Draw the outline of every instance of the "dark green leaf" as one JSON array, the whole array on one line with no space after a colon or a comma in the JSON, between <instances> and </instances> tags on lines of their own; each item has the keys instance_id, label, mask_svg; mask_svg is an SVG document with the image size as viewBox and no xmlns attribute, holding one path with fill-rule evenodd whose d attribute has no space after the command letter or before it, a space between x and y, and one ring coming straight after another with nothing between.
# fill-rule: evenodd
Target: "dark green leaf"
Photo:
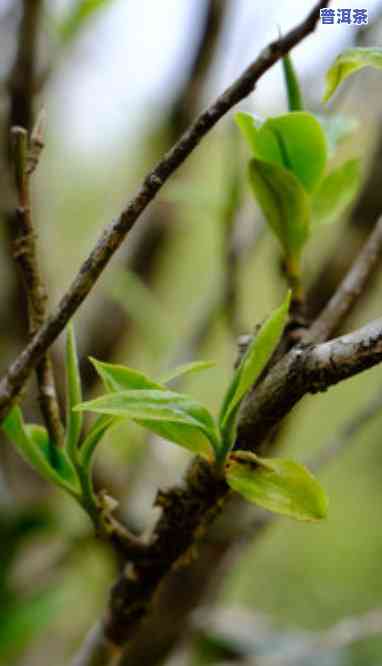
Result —
<instances>
[{"instance_id":1,"label":"dark green leaf","mask_svg":"<svg viewBox=\"0 0 382 666\"><path fill-rule=\"evenodd\" d=\"M252 159L249 165L249 179L255 196L269 225L280 242L287 256L298 256L309 237L311 212L310 203L308 196L297 179L291 172L280 166L259 160Z\"/></svg>"},{"instance_id":2,"label":"dark green leaf","mask_svg":"<svg viewBox=\"0 0 382 666\"><path fill-rule=\"evenodd\" d=\"M187 434L190 428L195 429L207 439L215 452L219 446L219 436L213 419L207 410L201 405L187 396L170 391L156 390L146 390L142 389L109 394L95 400L80 405L76 409L86 410L98 413L132 419L149 429L162 432L164 427L167 432L173 432L171 440L194 451L194 442L188 442ZM210 454L208 442L204 442L203 450L197 451L202 455Z\"/></svg>"},{"instance_id":3,"label":"dark green leaf","mask_svg":"<svg viewBox=\"0 0 382 666\"><path fill-rule=\"evenodd\" d=\"M74 460L76 455L76 450L78 446L82 427L82 414L79 412L74 412L73 408L82 401L82 392L77 353L75 336L73 324L71 322L67 327L66 350L65 362L66 364L66 410L67 418L65 438L65 446L70 457Z\"/></svg>"},{"instance_id":4,"label":"dark green leaf","mask_svg":"<svg viewBox=\"0 0 382 666\"><path fill-rule=\"evenodd\" d=\"M346 209L353 200L359 190L361 178L360 161L356 159L346 162L328 174L313 197L312 204L312 217L313 223L326 224L335 221Z\"/></svg>"},{"instance_id":5,"label":"dark green leaf","mask_svg":"<svg viewBox=\"0 0 382 666\"><path fill-rule=\"evenodd\" d=\"M354 48L348 48L339 55L329 69L326 75L326 87L323 100L328 101L342 82L352 74L365 67L370 66L378 69L382 69L382 48L372 47L358 47Z\"/></svg>"},{"instance_id":6,"label":"dark green leaf","mask_svg":"<svg viewBox=\"0 0 382 666\"><path fill-rule=\"evenodd\" d=\"M327 159L327 144L325 135L319 122L313 115L302 111L298 111L270 118L258 128L252 117L247 114L240 113L236 115L236 120L254 155L257 160L268 162L291 171L307 192L312 192L318 185L323 175Z\"/></svg>"},{"instance_id":7,"label":"dark green leaf","mask_svg":"<svg viewBox=\"0 0 382 666\"><path fill-rule=\"evenodd\" d=\"M249 501L273 512L304 521L319 521L327 515L328 500L321 486L309 470L302 465L289 460L279 459L263 459L251 453L238 452L231 455L226 471L227 482L233 490L239 493Z\"/></svg>"},{"instance_id":8,"label":"dark green leaf","mask_svg":"<svg viewBox=\"0 0 382 666\"><path fill-rule=\"evenodd\" d=\"M301 91L297 75L290 54L287 54L282 60L283 69L288 101L288 107L289 111L301 111L304 109L304 105Z\"/></svg>"}]
</instances>

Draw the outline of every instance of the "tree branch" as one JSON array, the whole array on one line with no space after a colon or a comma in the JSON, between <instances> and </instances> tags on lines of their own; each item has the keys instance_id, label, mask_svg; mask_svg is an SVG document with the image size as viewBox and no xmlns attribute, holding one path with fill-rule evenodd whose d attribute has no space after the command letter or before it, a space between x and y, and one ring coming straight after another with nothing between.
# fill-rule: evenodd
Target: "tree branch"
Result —
<instances>
[{"instance_id":1,"label":"tree branch","mask_svg":"<svg viewBox=\"0 0 382 666\"><path fill-rule=\"evenodd\" d=\"M14 256L19 266L28 300L28 310L29 332L31 337L44 322L47 310L47 293L40 269L37 255L36 234L33 226L29 185L30 181L30 176L37 163L39 151L43 145L40 126L36 126L36 131L32 133L31 143L29 144L27 131L21 127L12 128L16 182L16 186L18 197L18 207L16 212L17 230L14 245ZM64 439L64 430L61 421L52 366L48 353L45 353L37 365L36 370L39 394L40 407L52 442L59 446L63 445Z\"/></svg>"},{"instance_id":2,"label":"tree branch","mask_svg":"<svg viewBox=\"0 0 382 666\"><path fill-rule=\"evenodd\" d=\"M221 510L230 493L225 481L215 478L213 468L204 462L196 461L188 472L185 486L175 488L167 492L159 493L156 504L162 507L163 511L154 532L153 538L141 560L129 566L112 589L110 602L105 622L105 634L112 645L120 646L132 638L143 617L148 613L155 592L159 584L172 568L186 562L195 545ZM254 399L248 399L241 413L236 448L260 451L273 428L305 394L321 391L380 362L382 358L382 318L353 333L319 345L293 348L272 370L256 390Z\"/></svg>"},{"instance_id":3,"label":"tree branch","mask_svg":"<svg viewBox=\"0 0 382 666\"><path fill-rule=\"evenodd\" d=\"M258 80L276 62L314 30L319 17L319 10L328 4L324 0L320 0L303 22L284 36L273 42L261 52L259 56L242 74L207 110L202 113L167 154L159 162L146 177L137 193L110 227L106 229L80 270L71 286L48 321L41 328L33 339L11 366L0 384L0 420L4 416L34 367L44 353L65 327L67 323L92 289L96 281L139 217L168 179L188 157L200 142L222 117L235 105L252 92Z\"/></svg>"},{"instance_id":4,"label":"tree branch","mask_svg":"<svg viewBox=\"0 0 382 666\"><path fill-rule=\"evenodd\" d=\"M351 310L364 290L371 275L382 258L382 218L380 218L346 276L335 293L310 329L305 339L306 342L320 342L329 338L331 334L335 333Z\"/></svg>"}]
</instances>

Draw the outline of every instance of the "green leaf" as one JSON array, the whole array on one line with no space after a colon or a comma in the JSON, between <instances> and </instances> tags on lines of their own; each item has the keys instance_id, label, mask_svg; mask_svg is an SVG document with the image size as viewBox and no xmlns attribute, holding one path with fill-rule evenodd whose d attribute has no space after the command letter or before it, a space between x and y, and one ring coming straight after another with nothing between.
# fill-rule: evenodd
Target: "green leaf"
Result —
<instances>
[{"instance_id":1,"label":"green leaf","mask_svg":"<svg viewBox=\"0 0 382 666\"><path fill-rule=\"evenodd\" d=\"M320 124L313 114L301 111L297 111L270 118L258 128L251 115L240 113L235 115L236 121L250 146L254 157L258 160L268 162L291 171L306 191L310 193L317 187L323 175L327 159L327 144L324 132Z\"/></svg>"},{"instance_id":2,"label":"green leaf","mask_svg":"<svg viewBox=\"0 0 382 666\"><path fill-rule=\"evenodd\" d=\"M284 168L274 164L252 159L249 164L249 179L254 194L270 227L280 242L287 256L298 256L308 239L310 234L311 208L308 196L295 176Z\"/></svg>"},{"instance_id":3,"label":"green leaf","mask_svg":"<svg viewBox=\"0 0 382 666\"><path fill-rule=\"evenodd\" d=\"M170 371L161 378L161 382L165 384L173 380L186 375L198 373L216 366L216 362L206 361L196 361L176 367L176 368Z\"/></svg>"},{"instance_id":4,"label":"green leaf","mask_svg":"<svg viewBox=\"0 0 382 666\"><path fill-rule=\"evenodd\" d=\"M160 390L165 388L165 387L147 377L142 373L136 370L120 365L102 362L92 358L90 359L103 382L106 389L111 392L118 392L126 390L155 389Z\"/></svg>"},{"instance_id":5,"label":"green leaf","mask_svg":"<svg viewBox=\"0 0 382 666\"><path fill-rule=\"evenodd\" d=\"M354 199L359 190L361 178L360 161L356 159L346 162L328 174L313 197L312 204L312 217L313 223L320 224L326 224L335 221L345 210Z\"/></svg>"},{"instance_id":6,"label":"green leaf","mask_svg":"<svg viewBox=\"0 0 382 666\"><path fill-rule=\"evenodd\" d=\"M368 66L382 70L382 48L372 47L357 47L355 48L349 48L342 52L336 59L327 72L326 77L326 87L323 99L326 103L330 99L340 84L352 74L363 68Z\"/></svg>"},{"instance_id":7,"label":"green leaf","mask_svg":"<svg viewBox=\"0 0 382 666\"><path fill-rule=\"evenodd\" d=\"M112 0L75 0L73 6L69 11L66 16L58 26L58 31L63 42L67 43L76 37L87 21L99 11L111 4Z\"/></svg>"},{"instance_id":8,"label":"green leaf","mask_svg":"<svg viewBox=\"0 0 382 666\"><path fill-rule=\"evenodd\" d=\"M213 418L203 406L188 396L169 391L157 390L146 390L142 389L109 394L95 400L78 405L76 409L84 410L131 419L157 433L167 432L166 437L179 444L195 452L195 440L188 442L188 435L195 430L209 441L203 440L203 446L196 452L209 457L211 453L208 441L214 451L218 450L220 442L218 433Z\"/></svg>"},{"instance_id":9,"label":"green leaf","mask_svg":"<svg viewBox=\"0 0 382 666\"><path fill-rule=\"evenodd\" d=\"M241 402L246 394L251 388L259 377L273 354L279 343L288 319L288 314L291 296L289 291L284 301L265 321L249 346L240 364L235 373L224 398L219 421L224 440L231 444L234 436L232 430L235 417Z\"/></svg>"},{"instance_id":10,"label":"green leaf","mask_svg":"<svg viewBox=\"0 0 382 666\"><path fill-rule=\"evenodd\" d=\"M251 453L238 452L231 455L226 470L226 478L229 486L249 501L278 514L286 515L301 521L319 521L327 515L328 501L323 489L315 478L306 467L293 461L282 459L263 459Z\"/></svg>"},{"instance_id":11,"label":"green leaf","mask_svg":"<svg viewBox=\"0 0 382 666\"><path fill-rule=\"evenodd\" d=\"M36 425L25 425L23 419L21 411L16 405L10 411L1 426L8 437L16 447L23 458L46 479L52 481L72 494L76 496L80 493L80 487L77 474L70 460L67 455L66 451L56 448L52 449L50 445L48 434L44 427Z\"/></svg>"},{"instance_id":12,"label":"green leaf","mask_svg":"<svg viewBox=\"0 0 382 666\"><path fill-rule=\"evenodd\" d=\"M282 60L283 69L288 101L288 107L289 111L301 111L304 109L304 105L301 91L297 75L290 54L287 54Z\"/></svg>"},{"instance_id":13,"label":"green leaf","mask_svg":"<svg viewBox=\"0 0 382 666\"><path fill-rule=\"evenodd\" d=\"M74 460L76 455L76 450L78 446L82 428L83 421L81 412L74 412L73 408L82 401L82 392L75 335L73 324L71 323L67 327L66 348L65 360L66 368L66 410L67 418L65 438L65 446L71 459Z\"/></svg>"},{"instance_id":14,"label":"green leaf","mask_svg":"<svg viewBox=\"0 0 382 666\"><path fill-rule=\"evenodd\" d=\"M101 440L104 434L112 427L118 424L121 420L120 418L111 416L100 416L95 421L88 433L80 449L79 459L82 466L89 473L96 447Z\"/></svg>"}]
</instances>

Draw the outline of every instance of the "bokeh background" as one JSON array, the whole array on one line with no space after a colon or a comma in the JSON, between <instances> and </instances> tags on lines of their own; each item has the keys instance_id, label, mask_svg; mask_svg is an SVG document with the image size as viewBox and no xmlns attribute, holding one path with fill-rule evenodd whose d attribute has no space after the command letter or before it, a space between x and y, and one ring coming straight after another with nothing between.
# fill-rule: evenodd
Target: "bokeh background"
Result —
<instances>
[{"instance_id":1,"label":"bokeh background","mask_svg":"<svg viewBox=\"0 0 382 666\"><path fill-rule=\"evenodd\" d=\"M87 16L75 20L77 0L50 0L43 3L34 64L33 109L46 109L46 145L33 184L33 212L51 305L57 302L102 230L116 216L148 170L194 118L278 33L295 25L314 4L305 0L140 0L107 0ZM346 666L376 666L382 662L382 636L375 635L352 641L338 650L321 647L314 656L293 657L295 650L308 650L318 633L351 616L359 616L382 607L382 545L381 520L382 496L381 407L319 472L330 499L329 518L322 524L310 527L280 518L264 525L264 515L239 503L219 522L190 570L176 573L158 600L160 610L150 621L126 664L183 664L264 663L259 659L292 655L292 663ZM75 318L86 398L101 391L87 356L123 363L155 376L179 362L199 359L216 360L216 368L183 382L182 387L216 411L231 373L237 350L237 335L248 333L281 300L285 287L278 247L265 228L245 181L246 154L230 113L204 141L161 192L129 237ZM41 480L17 456L8 441L0 442L0 664L23 666L66 665L105 605L117 565L110 550L95 541L88 520L71 500ZM335 225L321 228L307 248L304 270L312 317L329 297L382 210L382 80L379 72L366 71L349 81L326 110L321 105L325 70L344 45L381 45L382 3L370 0L348 0L332 6L368 8L369 26L322 26L293 52L294 62L301 77L307 107L316 113L342 113L354 131L341 148L339 159L362 157L363 188L354 208ZM132 530L149 531L158 514L151 506L158 489L180 481L190 455L130 424L112 431L99 448L95 473L97 488L107 488L119 501L119 511ZM10 212L14 204L7 138L11 117L12 74L20 37L20 21L28 1L0 0L0 121L1 125L0 200L0 366L2 371L27 341L25 302L10 251ZM340 436L344 425L361 410L382 398L382 370L378 367L320 395L303 399L279 434L276 447L304 462ZM287 110L281 67L277 65L260 81L254 93L240 107L263 117ZM376 277L345 327L349 330L381 314L381 278ZM54 347L54 360L61 398L64 393L62 338ZM23 407L27 419L39 421L33 381ZM238 185L238 204L232 209L232 190Z\"/></svg>"}]
</instances>

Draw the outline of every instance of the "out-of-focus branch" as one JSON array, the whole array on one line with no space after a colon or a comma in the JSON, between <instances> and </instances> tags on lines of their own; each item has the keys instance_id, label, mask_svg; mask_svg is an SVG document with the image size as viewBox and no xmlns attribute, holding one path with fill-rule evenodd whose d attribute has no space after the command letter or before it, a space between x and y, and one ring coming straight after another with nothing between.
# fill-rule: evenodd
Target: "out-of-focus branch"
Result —
<instances>
[{"instance_id":1,"label":"out-of-focus branch","mask_svg":"<svg viewBox=\"0 0 382 666\"><path fill-rule=\"evenodd\" d=\"M339 455L346 451L354 439L362 429L375 419L382 414L382 387L380 387L373 398L357 412L354 416L344 423L342 427L337 434L308 461L309 467L314 471L318 471L325 467L330 463L336 461Z\"/></svg>"},{"instance_id":2,"label":"out-of-focus branch","mask_svg":"<svg viewBox=\"0 0 382 666\"><path fill-rule=\"evenodd\" d=\"M13 243L15 223L14 214L13 168L11 138L11 128L17 126L26 128L28 132L32 130L36 77L38 38L42 12L42 0L23 0L19 2L21 14L17 37L17 45L13 64L8 76L7 83L9 98L3 146L4 150L2 157L4 161L4 168L1 175L2 179L1 187L3 195L1 212L4 219L9 245ZM5 310L1 323L4 331L12 330L15 337L25 343L27 305L23 288L17 277L12 276L10 266L11 283L9 299L10 304Z\"/></svg>"},{"instance_id":3,"label":"out-of-focus branch","mask_svg":"<svg viewBox=\"0 0 382 666\"><path fill-rule=\"evenodd\" d=\"M382 633L382 609L375 609L361 616L348 618L344 619L329 629L308 638L302 643L283 650L283 654L258 657L240 662L247 666L296 666L309 658L318 657L326 652L343 648L354 643Z\"/></svg>"},{"instance_id":4,"label":"out-of-focus branch","mask_svg":"<svg viewBox=\"0 0 382 666\"><path fill-rule=\"evenodd\" d=\"M314 342L319 342L327 339L338 330L344 320L358 300L365 288L371 275L378 266L382 256L382 218L380 218L361 251L358 255L350 270L335 293L310 329L305 341Z\"/></svg>"},{"instance_id":5,"label":"out-of-focus branch","mask_svg":"<svg viewBox=\"0 0 382 666\"><path fill-rule=\"evenodd\" d=\"M170 109L155 131L159 138L162 151L169 150L192 121L200 107L207 76L216 55L219 39L226 14L227 3L220 0L205 0L205 7L198 43L185 81L171 104ZM163 202L157 202L143 217L140 225L126 250L126 255L122 260L128 270L134 273L147 284L153 281L158 258L164 250L169 240L174 221L174 210ZM90 390L97 376L92 365L87 362L87 357L92 356L106 360L111 359L122 338L130 333L133 327L133 323L117 303L106 298L101 307L96 310L89 325L90 330L87 347L84 353L85 362L81 364L81 374L85 390Z\"/></svg>"},{"instance_id":6,"label":"out-of-focus branch","mask_svg":"<svg viewBox=\"0 0 382 666\"><path fill-rule=\"evenodd\" d=\"M47 312L47 293L39 265L36 240L36 234L32 219L30 192L30 176L37 164L39 153L43 146L41 128L38 124L32 134L30 144L27 131L21 127L12 128L13 151L15 166L16 186L18 197L18 207L16 212L17 230L14 245L14 257L20 269L28 302L29 335L32 337L45 320ZM52 443L58 446L63 445L64 437L64 430L61 421L52 366L49 355L46 351L36 367L40 406Z\"/></svg>"},{"instance_id":7,"label":"out-of-focus branch","mask_svg":"<svg viewBox=\"0 0 382 666\"><path fill-rule=\"evenodd\" d=\"M35 94L36 78L37 45L38 33L42 10L42 0L22 0L22 15L19 32L17 52L13 67L8 80L8 86L10 93L9 123L8 132L15 126L21 126L31 131L33 123L33 103Z\"/></svg>"},{"instance_id":8,"label":"out-of-focus branch","mask_svg":"<svg viewBox=\"0 0 382 666\"><path fill-rule=\"evenodd\" d=\"M130 201L115 222L105 230L51 317L40 329L31 342L14 362L0 383L0 418L3 418L33 369L44 353L63 330L70 319L93 288L98 278L137 220L169 178L189 156L201 141L223 116L234 106L252 92L258 80L276 62L307 36L314 31L319 18L319 11L327 2L320 0L304 21L295 28L266 47L254 62L250 64L240 77L201 114L173 147L147 175L137 193Z\"/></svg>"}]
</instances>

